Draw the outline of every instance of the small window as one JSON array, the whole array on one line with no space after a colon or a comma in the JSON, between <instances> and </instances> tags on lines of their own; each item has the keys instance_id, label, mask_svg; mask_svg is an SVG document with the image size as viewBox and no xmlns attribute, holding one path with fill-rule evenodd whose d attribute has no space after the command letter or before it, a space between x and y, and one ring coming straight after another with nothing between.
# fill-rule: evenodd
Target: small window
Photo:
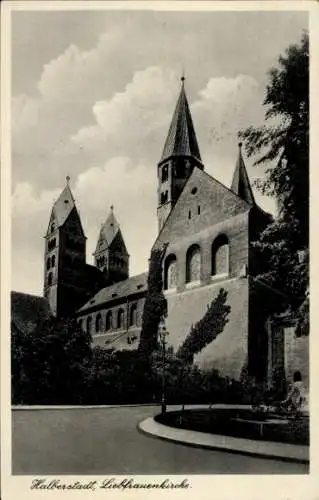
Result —
<instances>
[{"instance_id":1,"label":"small window","mask_svg":"<svg viewBox=\"0 0 319 500\"><path fill-rule=\"evenodd\" d=\"M168 165L164 165L162 168L162 172L161 181L164 182L168 179Z\"/></svg>"},{"instance_id":2,"label":"small window","mask_svg":"<svg viewBox=\"0 0 319 500\"><path fill-rule=\"evenodd\" d=\"M52 284L53 276L51 271L48 276L48 285L51 286Z\"/></svg>"},{"instance_id":3,"label":"small window","mask_svg":"<svg viewBox=\"0 0 319 500\"><path fill-rule=\"evenodd\" d=\"M100 332L102 329L102 318L100 313L98 314L97 314L95 322L95 330L96 332Z\"/></svg>"},{"instance_id":4,"label":"small window","mask_svg":"<svg viewBox=\"0 0 319 500\"><path fill-rule=\"evenodd\" d=\"M191 191L191 194L195 195L197 192L197 187L193 187Z\"/></svg>"},{"instance_id":5,"label":"small window","mask_svg":"<svg viewBox=\"0 0 319 500\"><path fill-rule=\"evenodd\" d=\"M191 212L189 209L188 215L188 219L191 219Z\"/></svg>"},{"instance_id":6,"label":"small window","mask_svg":"<svg viewBox=\"0 0 319 500\"><path fill-rule=\"evenodd\" d=\"M117 328L119 328L120 329L124 327L124 313L123 309L119 309L117 319Z\"/></svg>"},{"instance_id":7,"label":"small window","mask_svg":"<svg viewBox=\"0 0 319 500\"><path fill-rule=\"evenodd\" d=\"M161 204L163 204L167 202L168 200L168 191L164 191L166 192L162 192L161 195Z\"/></svg>"},{"instance_id":8,"label":"small window","mask_svg":"<svg viewBox=\"0 0 319 500\"><path fill-rule=\"evenodd\" d=\"M54 221L51 225L50 231L53 232L54 232L55 228L55 224Z\"/></svg>"},{"instance_id":9,"label":"small window","mask_svg":"<svg viewBox=\"0 0 319 500\"><path fill-rule=\"evenodd\" d=\"M106 316L106 322L105 327L106 325L106 331L108 331L112 329L113 327L112 315L112 311L109 311Z\"/></svg>"},{"instance_id":10,"label":"small window","mask_svg":"<svg viewBox=\"0 0 319 500\"><path fill-rule=\"evenodd\" d=\"M198 210L196 211L198 211L198 215L200 215L201 208L202 207L198 206Z\"/></svg>"},{"instance_id":11,"label":"small window","mask_svg":"<svg viewBox=\"0 0 319 500\"><path fill-rule=\"evenodd\" d=\"M51 266L51 261L49 257L47 260L46 267L46 269L49 270Z\"/></svg>"},{"instance_id":12,"label":"small window","mask_svg":"<svg viewBox=\"0 0 319 500\"><path fill-rule=\"evenodd\" d=\"M88 316L87 321L87 333L92 333L92 317L90 316Z\"/></svg>"},{"instance_id":13,"label":"small window","mask_svg":"<svg viewBox=\"0 0 319 500\"><path fill-rule=\"evenodd\" d=\"M55 255L53 255L51 261L51 267L55 267Z\"/></svg>"},{"instance_id":14,"label":"small window","mask_svg":"<svg viewBox=\"0 0 319 500\"><path fill-rule=\"evenodd\" d=\"M137 324L137 306L138 305L134 304L131 306L130 315L130 326L133 326Z\"/></svg>"}]
</instances>

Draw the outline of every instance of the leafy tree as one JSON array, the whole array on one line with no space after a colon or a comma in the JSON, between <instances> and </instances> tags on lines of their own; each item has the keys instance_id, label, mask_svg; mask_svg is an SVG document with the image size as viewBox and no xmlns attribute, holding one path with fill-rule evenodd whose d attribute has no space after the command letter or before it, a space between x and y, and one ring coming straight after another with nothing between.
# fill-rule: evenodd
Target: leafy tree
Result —
<instances>
[{"instance_id":1,"label":"leafy tree","mask_svg":"<svg viewBox=\"0 0 319 500\"><path fill-rule=\"evenodd\" d=\"M308 283L308 255L300 262L300 250L308 251L309 227L309 43L308 36L305 32L299 45L293 45L288 48L285 55L279 57L278 67L270 69L264 104L268 108L265 114L266 124L260 127L250 127L241 133L248 155L257 155L256 165L275 161L274 165L267 167L264 178L258 180L257 185L261 192L276 199L278 210L278 217L264 231L255 245L263 259L265 271L261 277L275 288L284 292L290 300L290 308L300 320L308 315L307 304L304 299Z\"/></svg>"},{"instance_id":2,"label":"leafy tree","mask_svg":"<svg viewBox=\"0 0 319 500\"><path fill-rule=\"evenodd\" d=\"M162 317L165 317L167 313L167 302L163 292L162 271L162 265L167 247L167 243L160 248L152 250L150 259L148 281L148 289L145 301L143 313L141 334L140 335L140 341L138 349L145 359L148 358L157 346L157 336L159 323Z\"/></svg>"},{"instance_id":3,"label":"leafy tree","mask_svg":"<svg viewBox=\"0 0 319 500\"><path fill-rule=\"evenodd\" d=\"M224 289L220 289L218 295L211 303L208 307L206 312L202 319L199 321L192 327L190 332L183 343L177 351L177 356L189 363L193 362L194 355L198 353L218 336L223 330L228 321L227 315L228 316L231 309L229 305L226 305L227 293Z\"/></svg>"},{"instance_id":4,"label":"leafy tree","mask_svg":"<svg viewBox=\"0 0 319 500\"><path fill-rule=\"evenodd\" d=\"M81 403L85 393L86 375L91 356L91 336L80 328L75 320L62 320L51 317L38 325L30 335L14 334L12 345L12 357L13 363L12 367L13 387L20 383L19 401L14 401L29 404L51 404L66 403L70 404ZM19 373L16 366L18 359L20 362Z\"/></svg>"}]
</instances>

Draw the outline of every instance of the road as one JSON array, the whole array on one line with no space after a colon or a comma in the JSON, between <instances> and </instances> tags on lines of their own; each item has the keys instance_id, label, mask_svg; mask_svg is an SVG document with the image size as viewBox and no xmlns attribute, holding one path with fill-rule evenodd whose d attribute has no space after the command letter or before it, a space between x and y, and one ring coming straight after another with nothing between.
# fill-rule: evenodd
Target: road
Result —
<instances>
[{"instance_id":1,"label":"road","mask_svg":"<svg viewBox=\"0 0 319 500\"><path fill-rule=\"evenodd\" d=\"M137 429L138 422L159 412L159 407L140 406L136 407L48 410L13 410L12 455L12 473L24 475L96 475L163 474L167 475L180 474L303 474L308 473L308 465L258 458L218 451L188 447L141 434Z\"/></svg>"}]
</instances>

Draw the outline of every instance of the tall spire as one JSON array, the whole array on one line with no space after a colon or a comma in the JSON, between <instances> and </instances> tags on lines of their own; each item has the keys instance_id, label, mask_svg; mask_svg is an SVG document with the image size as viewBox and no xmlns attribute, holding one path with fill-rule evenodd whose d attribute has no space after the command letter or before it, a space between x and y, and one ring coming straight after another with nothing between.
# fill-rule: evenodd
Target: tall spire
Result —
<instances>
[{"instance_id":1,"label":"tall spire","mask_svg":"<svg viewBox=\"0 0 319 500\"><path fill-rule=\"evenodd\" d=\"M238 157L233 178L231 186L231 190L236 193L236 194L247 202L251 204L255 204L254 196L252 190L249 179L244 162L242 155L242 144L241 142L238 144L239 148Z\"/></svg>"},{"instance_id":2,"label":"tall spire","mask_svg":"<svg viewBox=\"0 0 319 500\"><path fill-rule=\"evenodd\" d=\"M111 205L109 215L106 221L101 226L100 232L97 244L96 251L100 250L102 247L105 248L109 247L114 239L120 228L119 224L114 214L114 207L115 206Z\"/></svg>"},{"instance_id":3,"label":"tall spire","mask_svg":"<svg viewBox=\"0 0 319 500\"><path fill-rule=\"evenodd\" d=\"M180 93L171 123L161 158L161 162L173 156L181 156L192 157L201 163L201 158L192 119L187 98L185 91L185 76L183 72L181 79L182 83Z\"/></svg>"}]
</instances>

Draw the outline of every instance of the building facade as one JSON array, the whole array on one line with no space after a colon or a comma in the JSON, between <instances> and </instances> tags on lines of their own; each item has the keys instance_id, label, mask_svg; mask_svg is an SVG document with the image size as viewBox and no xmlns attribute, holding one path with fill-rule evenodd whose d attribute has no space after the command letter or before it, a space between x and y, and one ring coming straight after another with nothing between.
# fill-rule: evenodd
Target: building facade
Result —
<instances>
[{"instance_id":1,"label":"building facade","mask_svg":"<svg viewBox=\"0 0 319 500\"><path fill-rule=\"evenodd\" d=\"M272 364L272 333L269 319L271 302L282 298L256 279L261 269L253 243L271 219L255 202L243 158L240 143L231 188L227 187L205 172L182 78L181 89L160 160L157 166L158 190L158 235L152 249L167 247L163 263L163 282L168 304L167 328L170 334L167 342L176 350L186 337L193 325L203 317L208 306L222 288L226 290L230 314L224 331L194 359L201 367L218 369L222 374L239 379L244 369L259 380L267 380ZM50 304L53 314L62 316L75 315L83 328L92 334L94 345L124 349L137 349L145 299L147 292L147 273L129 278L129 257L124 238L112 207L108 218L101 228L94 255L94 267L85 263L86 240L68 181L66 186L53 207L45 240L45 261L44 294Z\"/></svg>"}]
</instances>

